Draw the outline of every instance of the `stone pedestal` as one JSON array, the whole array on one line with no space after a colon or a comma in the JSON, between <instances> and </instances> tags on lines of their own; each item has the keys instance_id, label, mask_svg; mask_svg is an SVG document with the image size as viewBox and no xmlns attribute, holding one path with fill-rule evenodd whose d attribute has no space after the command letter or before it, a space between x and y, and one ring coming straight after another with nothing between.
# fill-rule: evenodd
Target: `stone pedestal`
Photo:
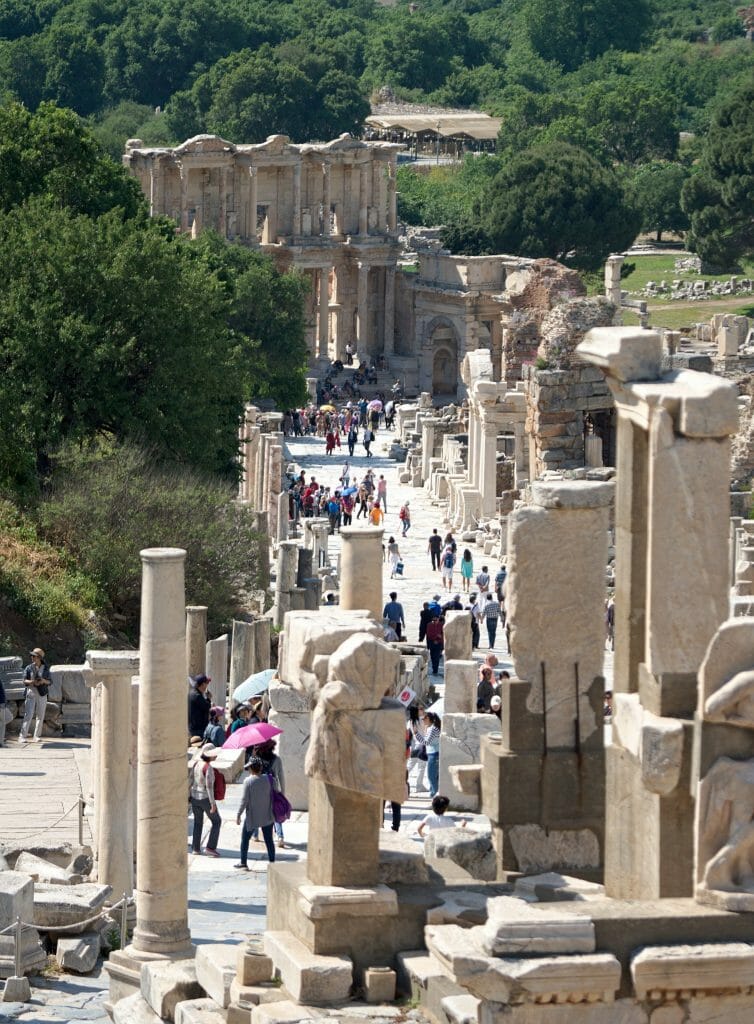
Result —
<instances>
[{"instance_id":1,"label":"stone pedestal","mask_svg":"<svg viewBox=\"0 0 754 1024\"><path fill-rule=\"evenodd\" d=\"M230 669L230 689L231 697L235 688L241 684L247 677L255 671L254 662L254 641L255 635L254 624L234 619L232 630L231 658Z\"/></svg>"},{"instance_id":2,"label":"stone pedestal","mask_svg":"<svg viewBox=\"0 0 754 1024\"><path fill-rule=\"evenodd\" d=\"M207 619L208 608L204 606L186 606L186 651L187 671L188 675L193 676L201 674L207 674L206 665Z\"/></svg>"},{"instance_id":3,"label":"stone pedestal","mask_svg":"<svg viewBox=\"0 0 754 1024\"><path fill-rule=\"evenodd\" d=\"M341 539L340 608L344 610L367 609L376 620L382 621L383 601L382 576L382 543L384 532L383 528L350 526L342 528L340 532Z\"/></svg>"},{"instance_id":4,"label":"stone pedestal","mask_svg":"<svg viewBox=\"0 0 754 1024\"><path fill-rule=\"evenodd\" d=\"M446 660L444 664L445 693L444 698L444 715L451 714L470 714L476 712L476 698L478 679L478 665L476 661L470 660Z\"/></svg>"},{"instance_id":5,"label":"stone pedestal","mask_svg":"<svg viewBox=\"0 0 754 1024\"><path fill-rule=\"evenodd\" d=\"M87 659L93 685L101 685L100 724L98 732L100 775L97 846L97 881L112 887L112 902L117 902L124 893L131 897L133 889L134 849L132 744L131 725L132 699L132 676L139 668L139 653L130 651L88 651Z\"/></svg>"},{"instance_id":6,"label":"stone pedestal","mask_svg":"<svg viewBox=\"0 0 754 1024\"><path fill-rule=\"evenodd\" d=\"M382 801L378 798L331 786L316 779L309 779L309 836L307 874L312 884L326 886L348 886L375 885L378 879L379 832L382 821ZM342 855L345 848L349 850L348 856Z\"/></svg>"}]
</instances>

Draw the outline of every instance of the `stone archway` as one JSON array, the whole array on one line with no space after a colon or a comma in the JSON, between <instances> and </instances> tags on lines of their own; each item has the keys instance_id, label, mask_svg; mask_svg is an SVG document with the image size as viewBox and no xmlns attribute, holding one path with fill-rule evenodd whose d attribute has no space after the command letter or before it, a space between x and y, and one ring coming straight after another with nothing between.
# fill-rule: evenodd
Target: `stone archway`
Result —
<instances>
[{"instance_id":1,"label":"stone archway","mask_svg":"<svg viewBox=\"0 0 754 1024\"><path fill-rule=\"evenodd\" d=\"M439 327L432 336L432 390L433 396L456 396L457 390L459 373L458 354L458 345L451 327Z\"/></svg>"}]
</instances>

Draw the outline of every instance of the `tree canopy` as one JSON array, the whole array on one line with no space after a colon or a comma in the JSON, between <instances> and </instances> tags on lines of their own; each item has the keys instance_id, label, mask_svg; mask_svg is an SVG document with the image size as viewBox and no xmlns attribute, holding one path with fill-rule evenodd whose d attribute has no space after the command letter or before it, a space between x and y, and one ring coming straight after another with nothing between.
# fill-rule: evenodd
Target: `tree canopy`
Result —
<instances>
[{"instance_id":1,"label":"tree canopy","mask_svg":"<svg viewBox=\"0 0 754 1024\"><path fill-rule=\"evenodd\" d=\"M638 230L639 218L615 174L578 148L560 142L533 147L505 163L489 184L475 208L467 229L474 249L483 243L488 251L514 253L535 258L549 257L583 269L595 269L609 253L621 250L632 242ZM445 237L463 248L463 233Z\"/></svg>"}]
</instances>

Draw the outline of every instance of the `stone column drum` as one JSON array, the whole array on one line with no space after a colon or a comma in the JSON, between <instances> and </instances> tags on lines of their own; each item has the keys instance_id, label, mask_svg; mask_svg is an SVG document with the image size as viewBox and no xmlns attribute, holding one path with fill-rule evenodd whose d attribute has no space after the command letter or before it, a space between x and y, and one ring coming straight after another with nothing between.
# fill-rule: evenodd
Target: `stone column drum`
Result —
<instances>
[{"instance_id":1,"label":"stone column drum","mask_svg":"<svg viewBox=\"0 0 754 1024\"><path fill-rule=\"evenodd\" d=\"M191 947L187 911L186 776L186 700L184 564L186 553L183 549L155 548L141 551L143 570L141 617L140 688L137 850L136 923L132 944L136 951L165 954L188 953Z\"/></svg>"},{"instance_id":2,"label":"stone column drum","mask_svg":"<svg viewBox=\"0 0 754 1024\"><path fill-rule=\"evenodd\" d=\"M365 528L352 526L341 528L341 546L340 607L344 610L367 609L378 621L382 621L383 601L382 574L381 570L383 529L375 527Z\"/></svg>"},{"instance_id":3,"label":"stone column drum","mask_svg":"<svg viewBox=\"0 0 754 1024\"><path fill-rule=\"evenodd\" d=\"M205 606L186 606L186 651L187 675L197 675L206 673L207 614L209 609Z\"/></svg>"}]
</instances>

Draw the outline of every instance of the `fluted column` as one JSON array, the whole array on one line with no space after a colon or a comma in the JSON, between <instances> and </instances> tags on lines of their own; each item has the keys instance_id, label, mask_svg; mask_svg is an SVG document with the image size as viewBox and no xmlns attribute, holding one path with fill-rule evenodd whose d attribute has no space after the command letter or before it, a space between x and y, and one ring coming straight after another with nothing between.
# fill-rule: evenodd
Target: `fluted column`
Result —
<instances>
[{"instance_id":1,"label":"fluted column","mask_svg":"<svg viewBox=\"0 0 754 1024\"><path fill-rule=\"evenodd\" d=\"M397 231L397 203L396 180L396 165L391 161L388 173L388 229L391 233Z\"/></svg>"},{"instance_id":2,"label":"fluted column","mask_svg":"<svg viewBox=\"0 0 754 1024\"><path fill-rule=\"evenodd\" d=\"M249 166L249 229L248 236L253 244L257 244L258 240L257 231L257 208L258 204L257 169L255 166Z\"/></svg>"},{"instance_id":3,"label":"fluted column","mask_svg":"<svg viewBox=\"0 0 754 1024\"><path fill-rule=\"evenodd\" d=\"M319 283L318 339L318 354L320 359L327 359L329 354L329 268L325 267L318 271Z\"/></svg>"},{"instance_id":4,"label":"fluted column","mask_svg":"<svg viewBox=\"0 0 754 1024\"><path fill-rule=\"evenodd\" d=\"M293 167L293 202L292 225L292 235L297 237L301 235L301 163L296 163Z\"/></svg>"},{"instance_id":5,"label":"fluted column","mask_svg":"<svg viewBox=\"0 0 754 1024\"><path fill-rule=\"evenodd\" d=\"M218 231L223 238L227 238L227 167L220 167L219 182L219 194Z\"/></svg>"},{"instance_id":6,"label":"fluted column","mask_svg":"<svg viewBox=\"0 0 754 1024\"><path fill-rule=\"evenodd\" d=\"M357 336L357 349L360 355L365 355L368 350L368 328L367 324L368 308L368 281L369 265L358 261L357 314L356 332Z\"/></svg>"},{"instance_id":7,"label":"fluted column","mask_svg":"<svg viewBox=\"0 0 754 1024\"><path fill-rule=\"evenodd\" d=\"M368 235L368 172L369 168L367 164L361 164L359 170L359 223L358 232L360 236Z\"/></svg>"},{"instance_id":8,"label":"fluted column","mask_svg":"<svg viewBox=\"0 0 754 1024\"><path fill-rule=\"evenodd\" d=\"M189 228L188 221L188 183L189 169L184 163L178 162L180 177L180 231L187 232Z\"/></svg>"},{"instance_id":9,"label":"fluted column","mask_svg":"<svg viewBox=\"0 0 754 1024\"><path fill-rule=\"evenodd\" d=\"M395 298L395 288L396 270L394 266L386 266L385 271L384 317L384 353L386 357L393 355L394 351Z\"/></svg>"},{"instance_id":10,"label":"fluted column","mask_svg":"<svg viewBox=\"0 0 754 1024\"><path fill-rule=\"evenodd\" d=\"M184 549L154 548L141 551L142 567L138 795L136 917L133 946L139 952L163 954L189 953L186 821L186 705Z\"/></svg>"},{"instance_id":11,"label":"fluted column","mask_svg":"<svg viewBox=\"0 0 754 1024\"><path fill-rule=\"evenodd\" d=\"M331 189L330 170L330 165L326 163L322 163L323 179L323 212L322 235L329 236L330 232Z\"/></svg>"}]
</instances>

